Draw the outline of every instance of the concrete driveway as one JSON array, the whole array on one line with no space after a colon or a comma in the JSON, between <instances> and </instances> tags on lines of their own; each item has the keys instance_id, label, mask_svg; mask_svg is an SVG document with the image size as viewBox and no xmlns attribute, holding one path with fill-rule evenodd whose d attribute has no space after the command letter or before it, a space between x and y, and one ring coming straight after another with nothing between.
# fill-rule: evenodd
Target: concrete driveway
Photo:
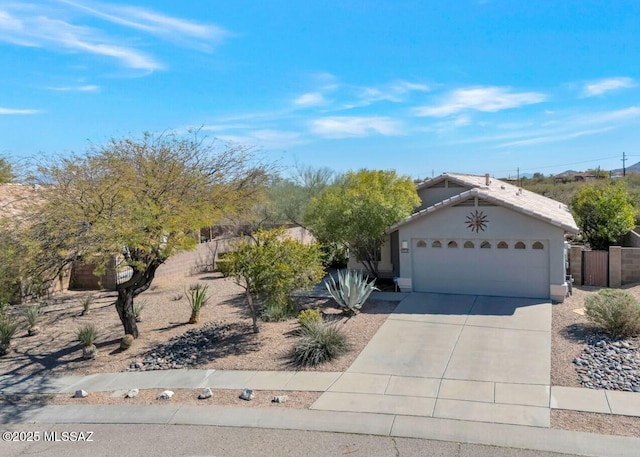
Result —
<instances>
[{"instance_id":1,"label":"concrete driveway","mask_svg":"<svg viewBox=\"0 0 640 457\"><path fill-rule=\"evenodd\" d=\"M412 293L402 301L350 367L312 407L316 409L342 410L423 416L549 427L551 303L543 300L482 296Z\"/></svg>"}]
</instances>

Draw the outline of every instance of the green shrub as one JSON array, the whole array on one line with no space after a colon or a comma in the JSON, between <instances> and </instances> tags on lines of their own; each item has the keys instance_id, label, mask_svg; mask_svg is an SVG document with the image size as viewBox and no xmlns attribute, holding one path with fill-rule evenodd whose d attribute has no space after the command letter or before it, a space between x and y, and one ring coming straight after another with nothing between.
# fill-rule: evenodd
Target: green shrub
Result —
<instances>
[{"instance_id":1,"label":"green shrub","mask_svg":"<svg viewBox=\"0 0 640 457\"><path fill-rule=\"evenodd\" d=\"M290 355L293 363L300 366L316 366L336 358L349 351L349 344L346 335L335 324L331 325L316 322L300 328L300 339L295 345Z\"/></svg>"},{"instance_id":2,"label":"green shrub","mask_svg":"<svg viewBox=\"0 0 640 457\"><path fill-rule=\"evenodd\" d=\"M322 323L322 317L320 311L317 309L307 309L300 312L297 317L298 322L301 327L307 327L313 323Z\"/></svg>"},{"instance_id":3,"label":"green shrub","mask_svg":"<svg viewBox=\"0 0 640 457\"><path fill-rule=\"evenodd\" d=\"M329 281L325 281L325 286L340 308L342 308L344 313L348 315L353 315L357 313L373 291L378 290L375 286L375 279L369 282L367 278L358 271L338 270L338 282L331 276L329 276Z\"/></svg>"},{"instance_id":4,"label":"green shrub","mask_svg":"<svg viewBox=\"0 0 640 457\"><path fill-rule=\"evenodd\" d=\"M11 341L17 330L18 326L17 321L11 316L7 313L2 314L4 315L0 315L0 356L4 355L8 353L11 345Z\"/></svg>"},{"instance_id":5,"label":"green shrub","mask_svg":"<svg viewBox=\"0 0 640 457\"><path fill-rule=\"evenodd\" d=\"M623 290L609 289L602 289L597 294L589 296L585 301L585 314L590 321L602 327L613 337L627 337L640 335L640 303L629 293Z\"/></svg>"},{"instance_id":6,"label":"green shrub","mask_svg":"<svg viewBox=\"0 0 640 457\"><path fill-rule=\"evenodd\" d=\"M81 327L80 327L77 334L77 338L81 343L84 347L92 347L98 335L98 332L96 327L92 324L87 324Z\"/></svg>"},{"instance_id":7,"label":"green shrub","mask_svg":"<svg viewBox=\"0 0 640 457\"><path fill-rule=\"evenodd\" d=\"M295 315L293 308L286 303L281 303L272 301L265 304L262 309L260 316L263 321L268 322L280 322L286 320Z\"/></svg>"},{"instance_id":8,"label":"green shrub","mask_svg":"<svg viewBox=\"0 0 640 457\"><path fill-rule=\"evenodd\" d=\"M204 286L200 284L196 284L191 286L187 293L187 298L189 302L191 309L191 315L189 320L189 324L196 324L199 322L199 318L201 309L205 306L208 300L207 294L208 286Z\"/></svg>"}]
</instances>

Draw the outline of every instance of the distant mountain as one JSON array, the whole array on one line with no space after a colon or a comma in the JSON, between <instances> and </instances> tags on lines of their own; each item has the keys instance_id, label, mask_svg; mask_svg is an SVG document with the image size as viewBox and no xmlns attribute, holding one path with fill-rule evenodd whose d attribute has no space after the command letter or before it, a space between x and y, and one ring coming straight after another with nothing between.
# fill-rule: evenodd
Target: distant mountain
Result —
<instances>
[{"instance_id":1,"label":"distant mountain","mask_svg":"<svg viewBox=\"0 0 640 457\"><path fill-rule=\"evenodd\" d=\"M640 162L634 164L627 167L626 166L626 171L629 172L633 172L640 173ZM620 173L620 175L623 171L622 167L618 169L612 170L610 171L613 173Z\"/></svg>"},{"instance_id":2,"label":"distant mountain","mask_svg":"<svg viewBox=\"0 0 640 457\"><path fill-rule=\"evenodd\" d=\"M559 173L554 176L558 177L567 176L578 174L580 172L573 170L566 170L565 172Z\"/></svg>"}]
</instances>

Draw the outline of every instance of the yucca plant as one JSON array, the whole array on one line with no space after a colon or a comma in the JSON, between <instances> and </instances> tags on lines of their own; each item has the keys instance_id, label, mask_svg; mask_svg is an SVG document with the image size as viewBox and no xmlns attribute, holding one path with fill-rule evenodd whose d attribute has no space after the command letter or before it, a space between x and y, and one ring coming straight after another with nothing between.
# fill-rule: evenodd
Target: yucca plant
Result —
<instances>
[{"instance_id":1,"label":"yucca plant","mask_svg":"<svg viewBox=\"0 0 640 457\"><path fill-rule=\"evenodd\" d=\"M27 307L25 311L25 315L28 325L28 336L38 335L40 328L39 330L38 322L43 313L42 310L42 306L39 304L35 304Z\"/></svg>"},{"instance_id":2,"label":"yucca plant","mask_svg":"<svg viewBox=\"0 0 640 457\"><path fill-rule=\"evenodd\" d=\"M358 271L342 270L338 270L338 280L337 283L333 276L329 275L329 280L325 281L325 285L333 298L346 315L354 315L359 311L370 295L374 290L378 290L375 286L375 279L369 282L368 278Z\"/></svg>"},{"instance_id":3,"label":"yucca plant","mask_svg":"<svg viewBox=\"0 0 640 457\"><path fill-rule=\"evenodd\" d=\"M88 314L90 310L90 308L94 300L94 298L91 294L80 299L81 304L83 309L81 315L83 316Z\"/></svg>"},{"instance_id":4,"label":"yucca plant","mask_svg":"<svg viewBox=\"0 0 640 457\"><path fill-rule=\"evenodd\" d=\"M11 340L15 334L17 330L18 326L17 321L11 316L7 313L3 313L5 314L0 315L0 356L8 354L10 350L11 344Z\"/></svg>"},{"instance_id":5,"label":"yucca plant","mask_svg":"<svg viewBox=\"0 0 640 457\"><path fill-rule=\"evenodd\" d=\"M191 287L187 292L187 298L191 307L191 315L189 320L189 324L197 324L199 321L199 317L201 309L205 306L208 300L207 294L208 286L203 286L198 284L196 287Z\"/></svg>"},{"instance_id":6,"label":"yucca plant","mask_svg":"<svg viewBox=\"0 0 640 457\"><path fill-rule=\"evenodd\" d=\"M78 342L79 340L83 346L83 358L88 359L94 359L97 353L97 349L94 343L98 335L97 328L92 324L87 324L79 328L77 335Z\"/></svg>"}]
</instances>

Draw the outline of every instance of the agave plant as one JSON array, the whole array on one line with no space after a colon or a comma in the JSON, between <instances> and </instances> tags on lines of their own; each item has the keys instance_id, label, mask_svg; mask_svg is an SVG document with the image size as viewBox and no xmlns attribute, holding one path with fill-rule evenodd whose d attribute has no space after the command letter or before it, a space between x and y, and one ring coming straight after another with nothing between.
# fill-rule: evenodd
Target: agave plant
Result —
<instances>
[{"instance_id":1,"label":"agave plant","mask_svg":"<svg viewBox=\"0 0 640 457\"><path fill-rule=\"evenodd\" d=\"M339 270L337 283L333 276L329 276L329 280L325 281L325 285L333 298L342 309L345 314L352 315L356 314L374 290L378 290L375 286L375 279L370 281L368 277L357 271L343 270Z\"/></svg>"},{"instance_id":2,"label":"agave plant","mask_svg":"<svg viewBox=\"0 0 640 457\"><path fill-rule=\"evenodd\" d=\"M189 320L189 324L196 324L199 322L199 318L201 309L205 306L208 300L207 294L208 286L199 285L193 286L187 292L187 298L191 307L191 316Z\"/></svg>"}]
</instances>

